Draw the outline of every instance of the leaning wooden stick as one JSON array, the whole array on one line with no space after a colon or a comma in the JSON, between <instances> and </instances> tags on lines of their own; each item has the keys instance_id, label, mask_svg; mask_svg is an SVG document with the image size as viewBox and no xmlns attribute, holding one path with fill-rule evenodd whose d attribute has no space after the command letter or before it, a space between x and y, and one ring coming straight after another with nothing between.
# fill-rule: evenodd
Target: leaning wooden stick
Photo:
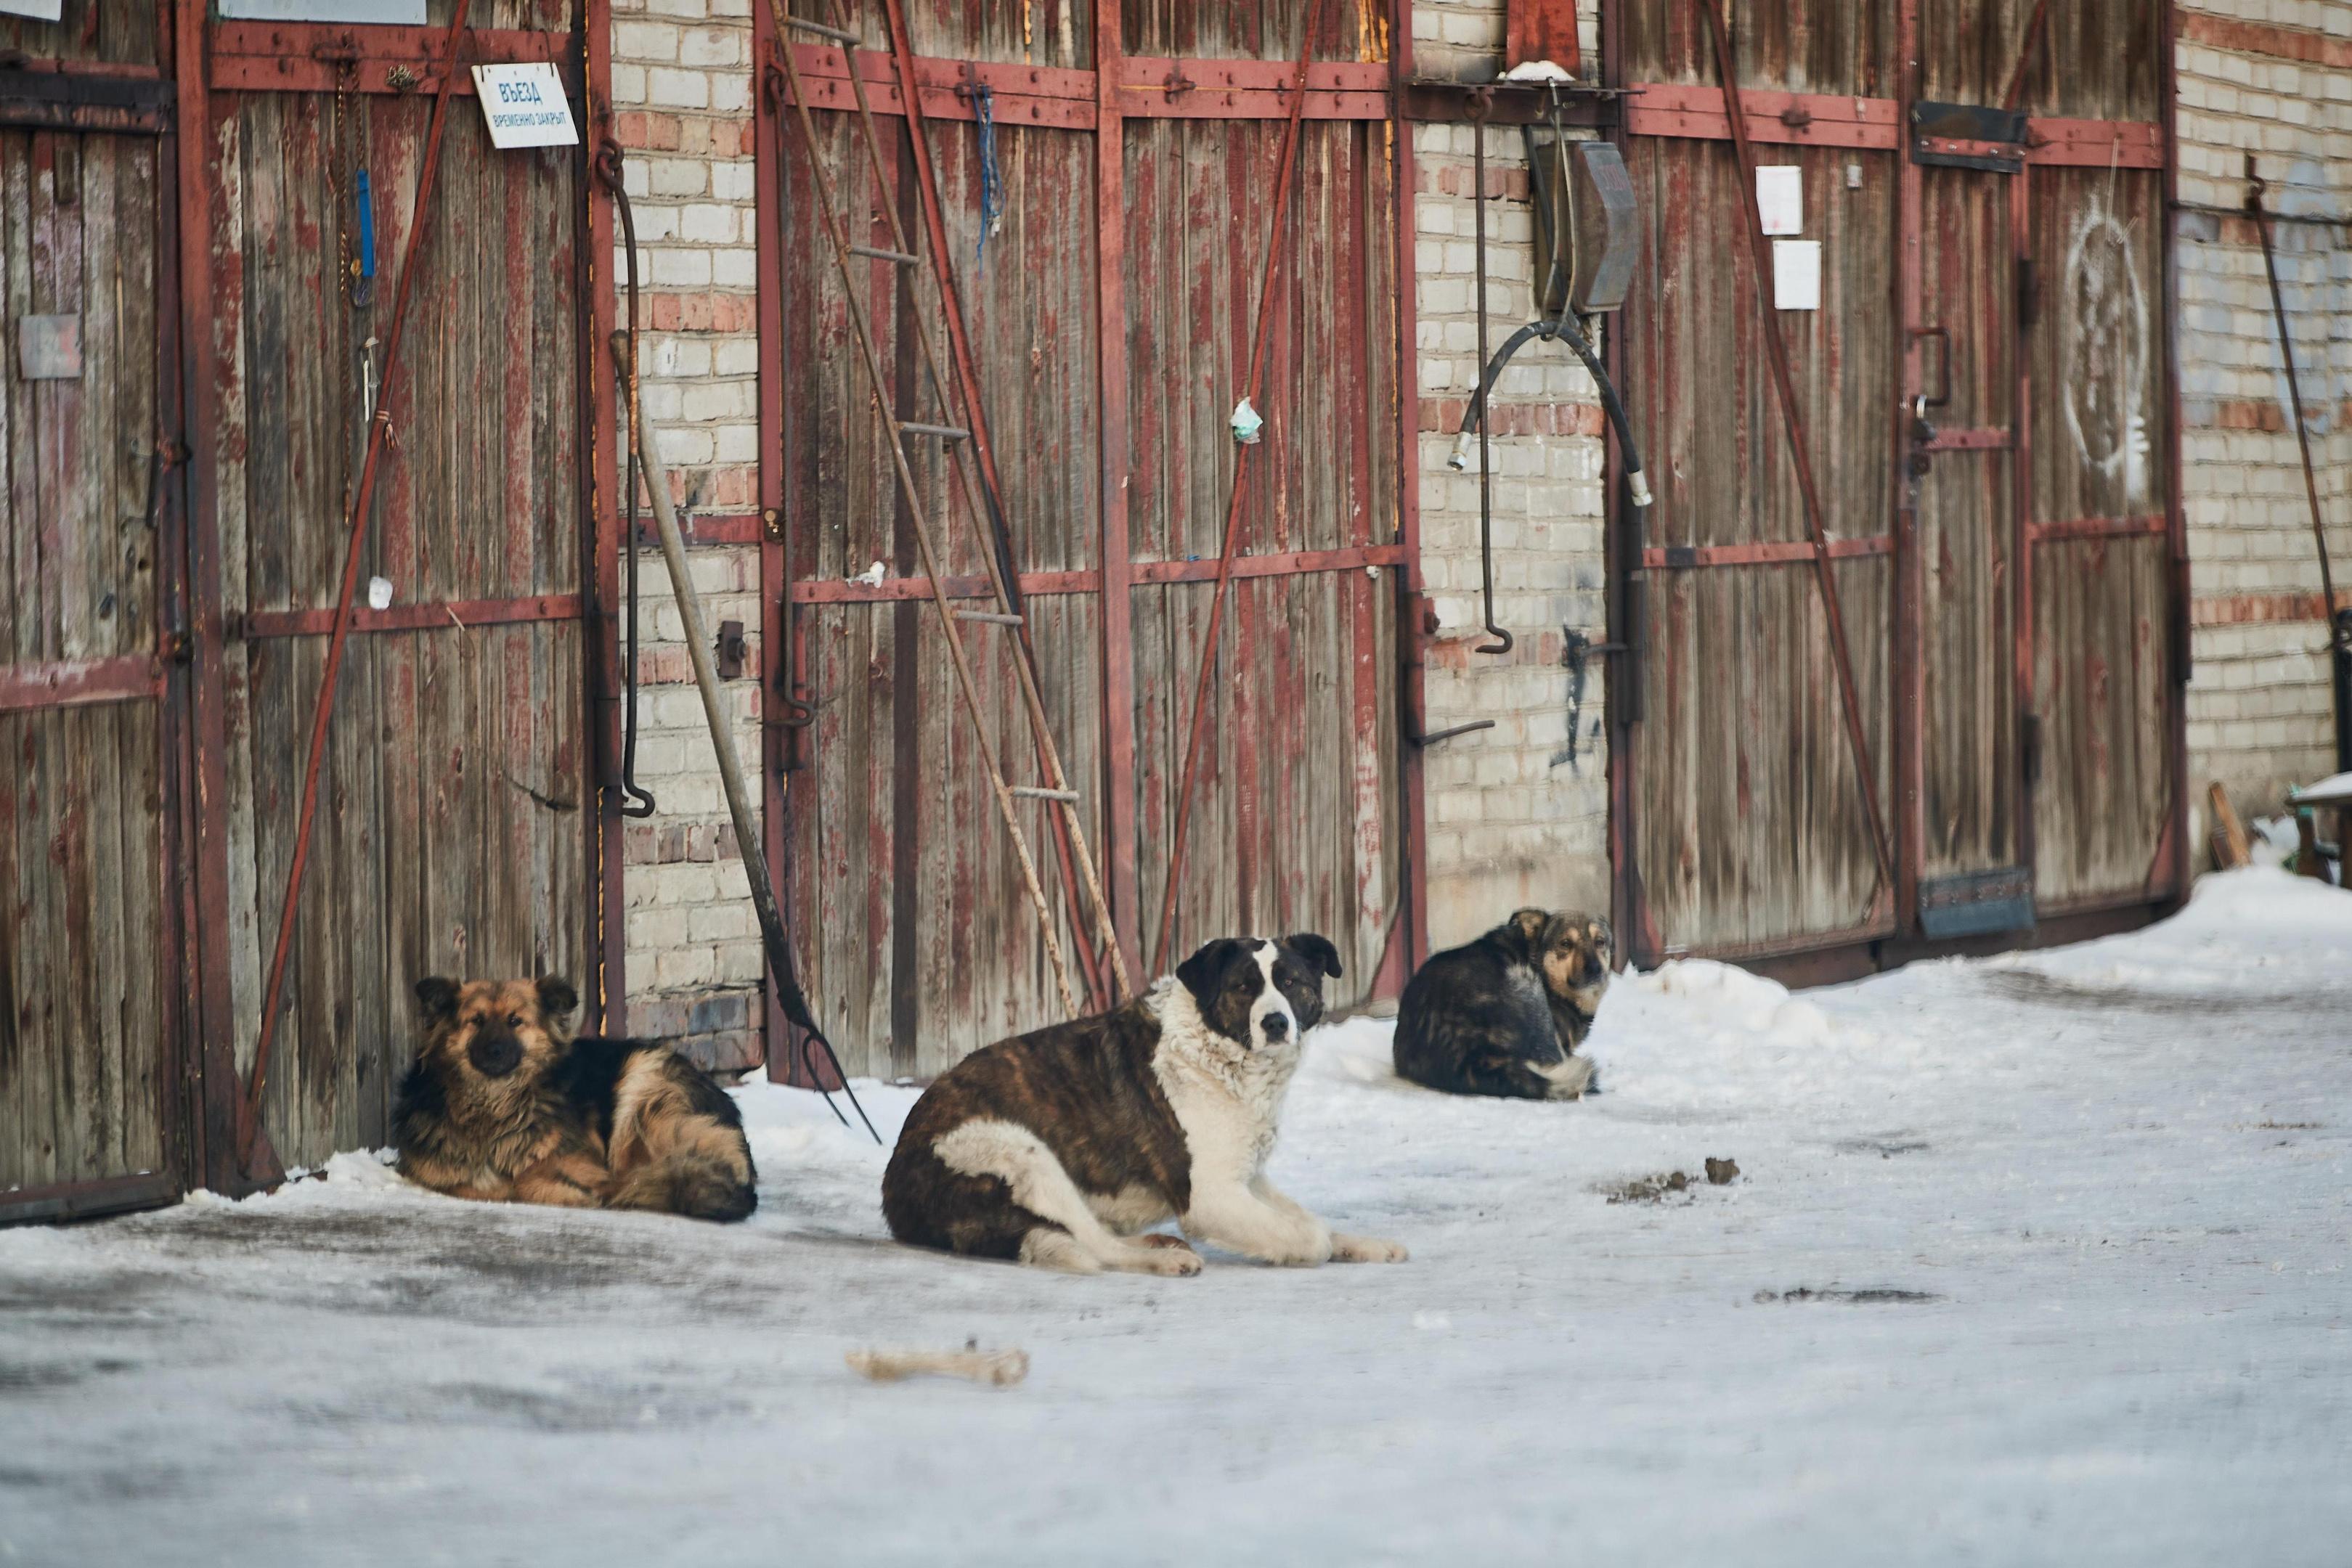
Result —
<instances>
[{"instance_id":1,"label":"leaning wooden stick","mask_svg":"<svg viewBox=\"0 0 2352 1568\"><path fill-rule=\"evenodd\" d=\"M1007 1387L1019 1384L1027 1375L1029 1360L1024 1351L1017 1349L990 1352L938 1352L866 1350L847 1353L845 1358L851 1369L876 1382L895 1382L915 1375L932 1375L961 1377L990 1386Z\"/></svg>"}]
</instances>

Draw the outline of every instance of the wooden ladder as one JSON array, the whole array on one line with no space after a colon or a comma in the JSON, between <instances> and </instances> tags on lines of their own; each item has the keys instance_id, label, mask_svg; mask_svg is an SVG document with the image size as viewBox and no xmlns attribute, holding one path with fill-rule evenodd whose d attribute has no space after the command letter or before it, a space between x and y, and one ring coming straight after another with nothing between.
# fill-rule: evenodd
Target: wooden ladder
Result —
<instances>
[{"instance_id":1,"label":"wooden ladder","mask_svg":"<svg viewBox=\"0 0 2352 1568\"><path fill-rule=\"evenodd\" d=\"M993 611L958 610L951 601L927 510L905 455L908 438L935 438L946 444L972 517L983 528L992 517L969 455L973 429L985 429L976 400L969 399L963 424L953 423L952 395L928 321L920 308L909 312L944 422L936 423L902 419L895 408L851 261L856 256L911 269L921 265L893 201L878 201L893 235L890 248L849 244L814 126L808 98L791 43L795 32L821 38L841 50L877 191L891 190L865 83L856 60L861 37L851 28L789 16L783 0L768 0L776 26L776 52L817 190L818 206L875 401L888 431L891 456L978 753L1014 851L1065 1007L1072 1017L1082 1010L1015 801L1039 800L1064 813L1064 827L1094 912L1100 941L1124 997L1134 990L1079 814L1082 797L1070 784L1049 728L1030 649L1016 645L1014 660L1024 710L1046 781L1041 785L1008 784L995 755L960 628L971 623L1019 632L1024 623L1006 579L1009 564L991 538L982 551L996 607ZM932 274L949 310L956 308L950 280L935 246L929 257ZM840 0L826 0L835 25L843 21ZM930 161L918 159L919 178L929 185ZM925 200L937 203L936 189L926 188Z\"/></svg>"}]
</instances>

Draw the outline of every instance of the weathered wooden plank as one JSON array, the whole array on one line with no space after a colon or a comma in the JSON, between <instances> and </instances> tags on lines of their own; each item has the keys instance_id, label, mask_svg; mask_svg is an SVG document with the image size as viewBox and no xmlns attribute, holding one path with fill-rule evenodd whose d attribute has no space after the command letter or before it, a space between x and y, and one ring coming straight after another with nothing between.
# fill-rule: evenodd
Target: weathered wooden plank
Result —
<instances>
[{"instance_id":1,"label":"weathered wooden plank","mask_svg":"<svg viewBox=\"0 0 2352 1568\"><path fill-rule=\"evenodd\" d=\"M1924 664L1922 718L1922 874L1983 870L2017 863L2018 834L2012 454L1990 450L1938 453L1920 486L1917 535L1924 586L1919 644ZM1928 324L1948 335L1925 348L1935 382L1949 400L1926 415L1936 423L1959 428L2007 430L2014 422L2014 287L2007 183L1971 170L1929 169L1923 179L1925 286Z\"/></svg>"},{"instance_id":2,"label":"weathered wooden plank","mask_svg":"<svg viewBox=\"0 0 2352 1568\"><path fill-rule=\"evenodd\" d=\"M1893 5L1843 0L1790 0L1780 5L1737 7L1732 38L1741 87L1850 96L1891 97L1896 92L1895 15ZM1621 34L1622 56L1618 79L1639 82L1712 83L1717 80L1710 37L1698 7L1717 0L1633 0L1626 6Z\"/></svg>"},{"instance_id":3,"label":"weathered wooden plank","mask_svg":"<svg viewBox=\"0 0 2352 1568\"><path fill-rule=\"evenodd\" d=\"M2166 540L2153 537L2053 541L2038 546L2034 578L2038 696L2044 762L2036 792L2036 897L2045 910L2137 894L2146 884L2171 797L2168 761L2169 666L2166 640L2168 564Z\"/></svg>"}]
</instances>

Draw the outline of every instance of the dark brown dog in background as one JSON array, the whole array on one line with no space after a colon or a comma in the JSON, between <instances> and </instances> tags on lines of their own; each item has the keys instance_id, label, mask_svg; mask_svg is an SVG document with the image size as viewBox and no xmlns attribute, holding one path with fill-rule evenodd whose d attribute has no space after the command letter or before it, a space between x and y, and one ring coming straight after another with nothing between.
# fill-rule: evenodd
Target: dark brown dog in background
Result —
<instances>
[{"instance_id":1,"label":"dark brown dog in background","mask_svg":"<svg viewBox=\"0 0 2352 1568\"><path fill-rule=\"evenodd\" d=\"M1412 977L1401 1001L1392 1057L1400 1076L1447 1092L1534 1099L1576 1099L1591 1087L1591 1063L1574 1052L1589 1032L1613 965L1613 936L1607 921L1587 915L1529 908L1517 911L1505 923L1465 946L1435 955Z\"/></svg>"},{"instance_id":2,"label":"dark brown dog in background","mask_svg":"<svg viewBox=\"0 0 2352 1568\"><path fill-rule=\"evenodd\" d=\"M660 1211L725 1222L743 1219L756 1207L755 1173L738 1107L709 1076L665 1045L646 1040L570 1036L564 1021L578 1005L574 988L563 979L460 982L436 977L415 984L424 1032L416 1059L403 1080L394 1123L402 1174L446 1195L480 1200Z\"/></svg>"}]
</instances>

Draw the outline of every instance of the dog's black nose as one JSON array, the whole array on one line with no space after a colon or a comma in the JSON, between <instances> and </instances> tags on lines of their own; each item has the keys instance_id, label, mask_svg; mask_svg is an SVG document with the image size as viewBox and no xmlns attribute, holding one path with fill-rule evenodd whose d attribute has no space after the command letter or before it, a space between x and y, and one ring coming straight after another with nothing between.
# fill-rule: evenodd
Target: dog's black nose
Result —
<instances>
[{"instance_id":1,"label":"dog's black nose","mask_svg":"<svg viewBox=\"0 0 2352 1568\"><path fill-rule=\"evenodd\" d=\"M468 1046L468 1059L478 1072L486 1077L499 1078L513 1072L520 1062L522 1052L520 1042L512 1035L486 1036L478 1034Z\"/></svg>"},{"instance_id":2,"label":"dog's black nose","mask_svg":"<svg viewBox=\"0 0 2352 1568\"><path fill-rule=\"evenodd\" d=\"M1289 1019L1282 1013L1272 1013L1265 1017L1262 1026L1266 1038L1270 1040L1280 1040L1286 1038L1289 1031Z\"/></svg>"}]
</instances>

